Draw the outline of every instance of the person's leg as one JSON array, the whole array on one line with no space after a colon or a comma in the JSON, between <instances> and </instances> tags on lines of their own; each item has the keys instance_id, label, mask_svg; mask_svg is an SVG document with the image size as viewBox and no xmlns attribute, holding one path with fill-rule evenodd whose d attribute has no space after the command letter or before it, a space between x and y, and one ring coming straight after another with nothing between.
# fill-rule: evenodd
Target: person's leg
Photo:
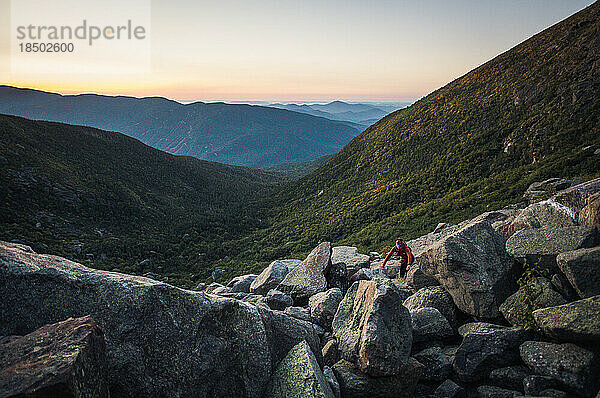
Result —
<instances>
[{"instance_id":1,"label":"person's leg","mask_svg":"<svg viewBox=\"0 0 600 398\"><path fill-rule=\"evenodd\" d=\"M402 278L406 278L407 268L407 262L403 260L401 262L401 267L399 276Z\"/></svg>"}]
</instances>

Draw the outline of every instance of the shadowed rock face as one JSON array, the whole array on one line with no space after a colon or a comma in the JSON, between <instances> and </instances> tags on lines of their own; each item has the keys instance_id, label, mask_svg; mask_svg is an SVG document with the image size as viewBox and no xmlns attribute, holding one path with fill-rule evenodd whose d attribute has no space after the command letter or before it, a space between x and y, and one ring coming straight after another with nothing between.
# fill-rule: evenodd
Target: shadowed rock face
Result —
<instances>
[{"instance_id":1,"label":"shadowed rock face","mask_svg":"<svg viewBox=\"0 0 600 398\"><path fill-rule=\"evenodd\" d=\"M5 397L28 396L42 397L49 396L72 397L108 397L107 364L103 334L99 327L90 317L86 316L81 318L71 318L58 323L44 326L25 336L0 337L0 396Z\"/></svg>"},{"instance_id":2,"label":"shadowed rock face","mask_svg":"<svg viewBox=\"0 0 600 398\"><path fill-rule=\"evenodd\" d=\"M403 305L397 289L390 284L380 284L376 282L362 280L353 284L340 304L334 318L332 326L334 335L338 341L341 357L357 365L362 372L375 376L395 375L403 372L410 354L412 343L412 331L410 313Z\"/></svg>"},{"instance_id":3,"label":"shadowed rock face","mask_svg":"<svg viewBox=\"0 0 600 398\"><path fill-rule=\"evenodd\" d=\"M476 316L486 318L493 318L499 315L499 307L506 297L516 290L516 284L514 280L513 261L506 252L504 238L496 232L486 220L470 222L456 232L429 246L417 257L416 263L423 272L436 278L444 288L449 292L458 308L467 313Z\"/></svg>"},{"instance_id":4,"label":"shadowed rock face","mask_svg":"<svg viewBox=\"0 0 600 398\"><path fill-rule=\"evenodd\" d=\"M295 397L314 398L334 398L334 395L319 366L314 355L306 342L303 341L298 344L288 353L277 367L265 394L265 398Z\"/></svg>"},{"instance_id":5,"label":"shadowed rock face","mask_svg":"<svg viewBox=\"0 0 600 398\"><path fill-rule=\"evenodd\" d=\"M569 343L563 344L557 344L545 342L531 341L526 341L520 347L520 354L524 363L538 375L552 377L579 394L586 396L595 396L599 384L598 371L600 370L598 358L594 353L590 351Z\"/></svg>"},{"instance_id":6,"label":"shadowed rock face","mask_svg":"<svg viewBox=\"0 0 600 398\"><path fill-rule=\"evenodd\" d=\"M288 273L276 289L291 296L296 304L305 304L311 296L327 289L327 282L326 275L331 265L331 244L328 242L323 242L313 250L303 262Z\"/></svg>"},{"instance_id":7,"label":"shadowed rock face","mask_svg":"<svg viewBox=\"0 0 600 398\"><path fill-rule=\"evenodd\" d=\"M600 296L595 296L589 298L553 307L539 309L533 312L533 316L537 325L545 334L563 341L578 343L586 342L591 343L600 344Z\"/></svg>"},{"instance_id":8,"label":"shadowed rock face","mask_svg":"<svg viewBox=\"0 0 600 398\"><path fill-rule=\"evenodd\" d=\"M105 333L108 361L111 396L223 396L260 397L269 381L273 368L298 342L306 338L314 352L319 352L318 338L311 324L239 301L181 289L145 278L89 269L81 265L59 257L35 254L29 248L0 241L0 335L26 334L43 325L74 317L91 314Z\"/></svg>"}]
</instances>

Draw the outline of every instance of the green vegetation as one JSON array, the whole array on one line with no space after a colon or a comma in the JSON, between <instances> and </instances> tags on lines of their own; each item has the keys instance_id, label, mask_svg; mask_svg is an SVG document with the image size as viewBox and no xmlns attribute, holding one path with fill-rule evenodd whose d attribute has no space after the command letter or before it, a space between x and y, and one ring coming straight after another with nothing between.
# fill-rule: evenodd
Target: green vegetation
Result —
<instances>
[{"instance_id":1,"label":"green vegetation","mask_svg":"<svg viewBox=\"0 0 600 398\"><path fill-rule=\"evenodd\" d=\"M220 244L224 241L232 241L263 225L255 215L256 202L270 192L278 181L273 175L257 170L202 161L191 157L174 156L154 149L124 135L83 127L36 121L0 115L0 240L17 240L32 246L36 251L61 255L99 268L114 269L140 274L151 272L172 277L174 281L191 283L193 274L206 279L211 262L228 255Z\"/></svg>"},{"instance_id":2,"label":"green vegetation","mask_svg":"<svg viewBox=\"0 0 600 398\"><path fill-rule=\"evenodd\" d=\"M600 28L600 3L596 3L576 15L546 30L422 99L413 105L387 116L354 139L328 163L289 188L279 191L270 204L270 227L255 233L240 246L248 249L229 264L251 263L291 255L302 255L321 240L357 245L363 250L383 250L399 235L409 239L432 230L438 222L456 222L521 200L521 196L529 183L552 177L594 177L600 175L600 157L593 152L600 147L600 98L597 94L600 81L600 39L597 33Z\"/></svg>"}]
</instances>

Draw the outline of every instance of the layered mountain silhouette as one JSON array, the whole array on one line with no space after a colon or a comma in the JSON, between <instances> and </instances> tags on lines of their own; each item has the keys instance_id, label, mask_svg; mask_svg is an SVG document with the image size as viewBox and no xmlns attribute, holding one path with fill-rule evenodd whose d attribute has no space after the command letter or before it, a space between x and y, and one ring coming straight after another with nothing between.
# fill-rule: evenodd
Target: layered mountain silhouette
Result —
<instances>
[{"instance_id":1,"label":"layered mountain silhouette","mask_svg":"<svg viewBox=\"0 0 600 398\"><path fill-rule=\"evenodd\" d=\"M340 122L301 113L267 107L235 104L197 102L185 104L159 97L141 98L119 96L115 97L91 94L73 95L63 95L0 85L0 113L25 117L30 119L53 121L95 127L105 130L121 132L154 147L174 154L195 156L200 159L259 168L289 162L312 161L322 156L335 153L359 133L362 126Z\"/></svg>"},{"instance_id":2,"label":"layered mountain silhouette","mask_svg":"<svg viewBox=\"0 0 600 398\"><path fill-rule=\"evenodd\" d=\"M353 126L367 127L391 112L409 106L410 102L405 102L390 104L378 104L348 103L341 101L334 101L326 104L293 104L295 103L286 104L277 103L269 105L272 107L303 113L326 118L333 120L349 122Z\"/></svg>"}]
</instances>

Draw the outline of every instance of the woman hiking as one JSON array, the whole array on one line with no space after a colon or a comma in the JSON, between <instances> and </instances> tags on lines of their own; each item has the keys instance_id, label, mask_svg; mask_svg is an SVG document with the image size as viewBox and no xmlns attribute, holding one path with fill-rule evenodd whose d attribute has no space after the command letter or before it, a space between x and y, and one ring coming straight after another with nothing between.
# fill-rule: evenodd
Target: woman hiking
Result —
<instances>
[{"instance_id":1,"label":"woman hiking","mask_svg":"<svg viewBox=\"0 0 600 398\"><path fill-rule=\"evenodd\" d=\"M389 252L384 260L380 269L384 269L387 262L395 252L400 258L401 263L401 267L399 277L405 278L409 267L414 261L414 256L411 250L405 242L400 238L398 238L395 245Z\"/></svg>"}]
</instances>

